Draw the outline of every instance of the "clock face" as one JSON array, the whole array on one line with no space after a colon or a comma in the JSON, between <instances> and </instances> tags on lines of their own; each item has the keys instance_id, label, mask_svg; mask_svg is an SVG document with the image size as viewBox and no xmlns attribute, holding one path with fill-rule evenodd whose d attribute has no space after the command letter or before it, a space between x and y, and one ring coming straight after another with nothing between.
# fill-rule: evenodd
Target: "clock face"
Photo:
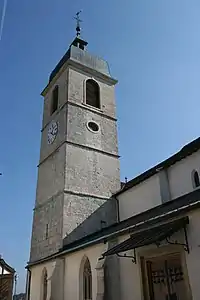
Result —
<instances>
[{"instance_id":1,"label":"clock face","mask_svg":"<svg viewBox=\"0 0 200 300\"><path fill-rule=\"evenodd\" d=\"M54 121L52 121L50 125L49 125L47 138L48 144L52 144L54 141L57 135L58 131L58 123Z\"/></svg>"}]
</instances>

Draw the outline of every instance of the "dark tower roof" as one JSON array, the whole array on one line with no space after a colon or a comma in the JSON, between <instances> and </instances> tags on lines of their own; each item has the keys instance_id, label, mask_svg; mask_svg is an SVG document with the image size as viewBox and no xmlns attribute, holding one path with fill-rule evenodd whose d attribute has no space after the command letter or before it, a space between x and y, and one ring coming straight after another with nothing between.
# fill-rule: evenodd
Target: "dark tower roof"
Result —
<instances>
[{"instance_id":1,"label":"dark tower roof","mask_svg":"<svg viewBox=\"0 0 200 300\"><path fill-rule=\"evenodd\" d=\"M97 72L100 75L106 76L112 83L117 83L117 80L116 80L111 76L108 63L104 60L96 56L89 53L86 49L86 47L88 43L83 39L82 38L80 34L81 30L80 23L81 21L79 17L80 12L78 12L75 18L77 22L76 29L76 36L73 41L69 47L69 48L62 58L60 60L49 76L49 81L47 85L44 89L41 94L44 96L46 92L49 85L61 69L65 64L67 62L72 65L79 65L79 68L83 67L82 69L84 69L84 67L89 68L92 72L92 69L98 76Z\"/></svg>"},{"instance_id":2,"label":"dark tower roof","mask_svg":"<svg viewBox=\"0 0 200 300\"><path fill-rule=\"evenodd\" d=\"M76 37L72 43L71 44L68 50L58 63L54 69L51 73L49 79L49 83L50 83L59 71L64 64L69 60L72 60L77 62L83 65L93 69L107 76L111 77L108 64L106 61L96 56L89 54L89 52L85 49L88 43L79 37Z\"/></svg>"}]
</instances>

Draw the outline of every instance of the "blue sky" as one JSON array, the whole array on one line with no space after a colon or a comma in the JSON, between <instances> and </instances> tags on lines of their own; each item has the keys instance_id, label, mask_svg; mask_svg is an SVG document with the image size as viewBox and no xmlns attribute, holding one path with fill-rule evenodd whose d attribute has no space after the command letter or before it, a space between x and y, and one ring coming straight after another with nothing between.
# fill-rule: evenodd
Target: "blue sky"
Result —
<instances>
[{"instance_id":1,"label":"blue sky","mask_svg":"<svg viewBox=\"0 0 200 300\"><path fill-rule=\"evenodd\" d=\"M28 261L32 220L32 212L34 205L40 142L40 132L42 116L43 100L40 93L47 82L49 74L68 47L74 37L75 31L75 24L73 17L78 10L83 9L83 36L89 43L88 50L108 60L113 76L119 80L116 91L118 119L119 146L121 158L121 179L126 176L130 179L150 167L177 151L186 143L199 136L200 88L200 2L196 0L125 0L77 1L51 0L8 0L2 39L0 43L0 124L1 128L0 171L4 173L0 178L0 197L1 207L0 230L0 253L19 273L18 292L23 291L25 284L25 266ZM3 0L0 0L0 14L2 14Z\"/></svg>"}]
</instances>

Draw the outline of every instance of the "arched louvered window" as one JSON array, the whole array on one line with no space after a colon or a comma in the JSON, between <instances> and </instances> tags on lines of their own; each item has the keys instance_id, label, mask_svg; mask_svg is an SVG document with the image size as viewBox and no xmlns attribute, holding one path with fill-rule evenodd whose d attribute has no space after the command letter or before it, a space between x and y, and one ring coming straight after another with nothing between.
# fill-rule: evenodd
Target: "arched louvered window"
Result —
<instances>
[{"instance_id":1,"label":"arched louvered window","mask_svg":"<svg viewBox=\"0 0 200 300\"><path fill-rule=\"evenodd\" d=\"M88 259L89 258L87 258L84 264L83 273L83 300L92 300L92 276L90 263Z\"/></svg>"},{"instance_id":2,"label":"arched louvered window","mask_svg":"<svg viewBox=\"0 0 200 300\"><path fill-rule=\"evenodd\" d=\"M52 93L52 97L51 108L51 116L58 108L58 103L59 87L57 86L56 85Z\"/></svg>"},{"instance_id":3,"label":"arched louvered window","mask_svg":"<svg viewBox=\"0 0 200 300\"><path fill-rule=\"evenodd\" d=\"M200 186L200 180L198 172L195 170L193 170L192 175L192 179L193 187L196 188Z\"/></svg>"},{"instance_id":4,"label":"arched louvered window","mask_svg":"<svg viewBox=\"0 0 200 300\"><path fill-rule=\"evenodd\" d=\"M43 271L42 284L42 300L47 300L47 288L48 284L47 279L47 272L46 267Z\"/></svg>"},{"instance_id":5,"label":"arched louvered window","mask_svg":"<svg viewBox=\"0 0 200 300\"><path fill-rule=\"evenodd\" d=\"M100 108L100 97L99 86L96 81L92 80L93 79L88 79L86 82L86 104L87 104L94 107L99 108Z\"/></svg>"}]
</instances>

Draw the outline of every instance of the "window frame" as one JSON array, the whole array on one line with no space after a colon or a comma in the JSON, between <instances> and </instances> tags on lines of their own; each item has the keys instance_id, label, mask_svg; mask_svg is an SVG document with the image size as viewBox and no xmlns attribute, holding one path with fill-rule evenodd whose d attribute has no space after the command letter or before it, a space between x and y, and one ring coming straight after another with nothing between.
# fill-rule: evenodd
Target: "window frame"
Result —
<instances>
[{"instance_id":1,"label":"window frame","mask_svg":"<svg viewBox=\"0 0 200 300\"><path fill-rule=\"evenodd\" d=\"M84 80L84 97L83 104L87 106L87 107L92 109L94 110L101 111L102 108L101 101L102 103L101 98L101 87L99 83L100 82L98 82L92 77L90 78L88 78ZM87 82L89 81L93 81L98 87L98 93L99 107L94 106L87 103Z\"/></svg>"},{"instance_id":2,"label":"window frame","mask_svg":"<svg viewBox=\"0 0 200 300\"><path fill-rule=\"evenodd\" d=\"M80 265L79 276L79 283L80 299L83 300L92 300L93 298L93 287L92 289L93 283L92 270L90 261L88 257L84 255ZM89 274L88 272L89 269Z\"/></svg>"},{"instance_id":3,"label":"window frame","mask_svg":"<svg viewBox=\"0 0 200 300\"><path fill-rule=\"evenodd\" d=\"M47 240L49 237L49 225L47 222L45 229L45 239Z\"/></svg>"},{"instance_id":4,"label":"window frame","mask_svg":"<svg viewBox=\"0 0 200 300\"><path fill-rule=\"evenodd\" d=\"M55 85L52 91L51 96L51 104L50 111L50 115L52 115L58 110L59 102L59 86L57 85ZM55 97L55 92L57 93L56 96L56 100ZM56 102L56 106L55 104Z\"/></svg>"},{"instance_id":5,"label":"window frame","mask_svg":"<svg viewBox=\"0 0 200 300\"><path fill-rule=\"evenodd\" d=\"M198 171L195 169L194 169L191 174L192 180L192 184L194 189L196 189L200 188L200 179ZM196 177L197 176L199 177Z\"/></svg>"},{"instance_id":6,"label":"window frame","mask_svg":"<svg viewBox=\"0 0 200 300\"><path fill-rule=\"evenodd\" d=\"M88 258L87 258L84 264L83 273L83 300L92 300L92 275L91 266Z\"/></svg>"}]
</instances>

